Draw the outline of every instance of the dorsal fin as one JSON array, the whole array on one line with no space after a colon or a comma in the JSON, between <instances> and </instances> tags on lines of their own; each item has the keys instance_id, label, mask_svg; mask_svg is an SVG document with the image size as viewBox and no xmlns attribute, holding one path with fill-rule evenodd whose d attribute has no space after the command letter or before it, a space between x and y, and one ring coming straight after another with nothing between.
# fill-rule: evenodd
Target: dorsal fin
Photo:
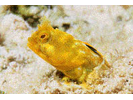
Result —
<instances>
[{"instance_id":1,"label":"dorsal fin","mask_svg":"<svg viewBox=\"0 0 133 100\"><path fill-rule=\"evenodd\" d=\"M87 48L88 47L94 52L98 54L97 50L94 48L86 44Z\"/></svg>"},{"instance_id":2,"label":"dorsal fin","mask_svg":"<svg viewBox=\"0 0 133 100\"><path fill-rule=\"evenodd\" d=\"M89 48L95 53L100 56L102 55L93 47L89 44L85 42L84 42L87 47Z\"/></svg>"},{"instance_id":3,"label":"dorsal fin","mask_svg":"<svg viewBox=\"0 0 133 100\"><path fill-rule=\"evenodd\" d=\"M51 23L45 16L40 19L40 24L38 26L38 30L53 30L53 28L50 23Z\"/></svg>"}]
</instances>

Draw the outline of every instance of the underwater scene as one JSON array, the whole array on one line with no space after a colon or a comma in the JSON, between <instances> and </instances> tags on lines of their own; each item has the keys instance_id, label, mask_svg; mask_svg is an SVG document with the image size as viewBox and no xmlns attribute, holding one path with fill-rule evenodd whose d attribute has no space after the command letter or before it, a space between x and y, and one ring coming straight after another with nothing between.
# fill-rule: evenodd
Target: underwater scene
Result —
<instances>
[{"instance_id":1,"label":"underwater scene","mask_svg":"<svg viewBox=\"0 0 133 100\"><path fill-rule=\"evenodd\" d=\"M133 5L102 5L104 6L96 5L30 5L1 5L0 8L0 94L133 94Z\"/></svg>"}]
</instances>

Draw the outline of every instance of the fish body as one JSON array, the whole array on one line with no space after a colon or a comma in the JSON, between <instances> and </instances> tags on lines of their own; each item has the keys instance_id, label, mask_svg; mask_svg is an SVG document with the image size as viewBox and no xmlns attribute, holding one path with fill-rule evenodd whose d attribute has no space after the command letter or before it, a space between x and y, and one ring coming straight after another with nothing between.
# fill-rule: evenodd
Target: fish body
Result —
<instances>
[{"instance_id":1,"label":"fish body","mask_svg":"<svg viewBox=\"0 0 133 100\"><path fill-rule=\"evenodd\" d=\"M28 41L27 46L39 56L46 61L52 65L58 70L62 72L68 77L71 79L73 79L82 82L86 80L88 74L90 74L94 69L96 67L100 65L104 67L102 68L105 69L109 68L109 64L97 50L89 44L76 39L71 35L65 32L58 30L60 29L55 29L51 26L49 21L45 19L38 27L38 30L33 33L28 39Z\"/></svg>"}]
</instances>

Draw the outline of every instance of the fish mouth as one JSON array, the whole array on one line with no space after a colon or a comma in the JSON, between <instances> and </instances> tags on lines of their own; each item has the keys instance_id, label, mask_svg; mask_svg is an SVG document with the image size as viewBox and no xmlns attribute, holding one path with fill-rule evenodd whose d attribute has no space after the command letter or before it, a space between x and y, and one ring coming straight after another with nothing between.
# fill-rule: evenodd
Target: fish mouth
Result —
<instances>
[{"instance_id":1,"label":"fish mouth","mask_svg":"<svg viewBox=\"0 0 133 100\"><path fill-rule=\"evenodd\" d=\"M37 52L38 52L39 49L40 51L38 44L35 40L34 38L30 37L29 36L27 45L32 51Z\"/></svg>"},{"instance_id":2,"label":"fish mouth","mask_svg":"<svg viewBox=\"0 0 133 100\"><path fill-rule=\"evenodd\" d=\"M35 53L39 56L46 61L48 61L48 56L45 55L47 54L45 54L41 51L40 47L37 42L36 42L34 38L30 37L29 36L27 46Z\"/></svg>"},{"instance_id":3,"label":"fish mouth","mask_svg":"<svg viewBox=\"0 0 133 100\"><path fill-rule=\"evenodd\" d=\"M28 41L27 45L31 50L35 52L35 48L34 45L29 42Z\"/></svg>"},{"instance_id":4,"label":"fish mouth","mask_svg":"<svg viewBox=\"0 0 133 100\"><path fill-rule=\"evenodd\" d=\"M37 44L34 38L30 37L28 37L28 43L33 44Z\"/></svg>"},{"instance_id":5,"label":"fish mouth","mask_svg":"<svg viewBox=\"0 0 133 100\"><path fill-rule=\"evenodd\" d=\"M30 37L29 36L27 46L32 50L33 47L31 46L35 46L33 44L33 39Z\"/></svg>"}]
</instances>

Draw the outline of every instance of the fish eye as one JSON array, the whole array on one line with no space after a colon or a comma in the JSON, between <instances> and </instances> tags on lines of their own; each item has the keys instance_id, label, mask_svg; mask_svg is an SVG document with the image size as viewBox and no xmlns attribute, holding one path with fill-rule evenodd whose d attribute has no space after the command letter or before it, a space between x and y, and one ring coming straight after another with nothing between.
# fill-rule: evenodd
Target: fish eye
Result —
<instances>
[{"instance_id":1,"label":"fish eye","mask_svg":"<svg viewBox=\"0 0 133 100\"><path fill-rule=\"evenodd\" d=\"M48 41L49 37L49 33L45 32L42 31L39 35L38 37L39 41L44 43Z\"/></svg>"},{"instance_id":2,"label":"fish eye","mask_svg":"<svg viewBox=\"0 0 133 100\"><path fill-rule=\"evenodd\" d=\"M45 35L41 35L42 40L44 37L45 39Z\"/></svg>"}]
</instances>

